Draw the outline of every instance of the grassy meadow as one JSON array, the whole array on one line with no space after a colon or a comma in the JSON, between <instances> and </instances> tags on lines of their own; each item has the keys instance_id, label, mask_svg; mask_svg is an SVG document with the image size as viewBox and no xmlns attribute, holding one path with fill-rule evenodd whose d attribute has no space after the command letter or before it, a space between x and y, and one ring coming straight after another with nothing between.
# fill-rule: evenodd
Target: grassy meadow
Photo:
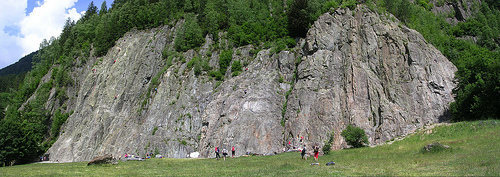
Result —
<instances>
[{"instance_id":1,"label":"grassy meadow","mask_svg":"<svg viewBox=\"0 0 500 177\"><path fill-rule=\"evenodd\" d=\"M431 133L427 131L421 131L409 136L403 140L381 146L333 151L328 155L319 157L320 166L311 166L313 159L301 160L298 152L280 154L273 156L261 156L230 158L225 161L212 159L151 159L144 161L136 161L120 162L116 165L86 166L86 162L49 164L31 164L0 168L0 176L325 176L370 175L421 176L500 176L500 121L496 120L487 121L461 122L446 126L440 126L433 129ZM422 152L423 146L434 142L448 145L452 148L436 152ZM333 166L324 165L331 160L337 164Z\"/></svg>"}]
</instances>

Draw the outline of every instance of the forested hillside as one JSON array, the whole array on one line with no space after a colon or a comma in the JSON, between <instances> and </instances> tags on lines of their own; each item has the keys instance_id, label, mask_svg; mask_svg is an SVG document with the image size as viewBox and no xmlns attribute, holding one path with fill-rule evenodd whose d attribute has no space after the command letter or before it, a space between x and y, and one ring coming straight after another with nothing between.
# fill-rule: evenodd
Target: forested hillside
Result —
<instances>
[{"instance_id":1,"label":"forested hillside","mask_svg":"<svg viewBox=\"0 0 500 177\"><path fill-rule=\"evenodd\" d=\"M92 58L104 56L126 32L153 28L165 25L174 26L180 21L185 21L176 34L174 50L165 49L161 54L168 64L173 56L191 49L198 50L208 37L225 47L213 50L223 50L250 44L259 49L271 49L272 54L295 46L298 39L305 36L309 27L322 14L340 8L354 9L358 4L364 4L372 10L391 17L391 14L405 25L419 32L457 67L456 79L458 83L455 93L455 102L451 104L450 109L454 121L496 118L500 116L500 36L500 12L499 1L420 0L411 2L406 0L228 0L115 0L108 10L106 1L98 8L92 2L83 17L76 22L68 20L60 36L43 42L35 58L37 62L27 74L18 90L12 93L2 93L0 122L0 162L4 165L20 164L31 162L44 152L57 140L60 128L72 112L65 104L69 98L67 91L76 84L71 71L83 66ZM432 9L445 3L468 3L472 4L473 16L455 24L447 23L445 18L456 14L434 14ZM228 51L223 51L218 69L207 68L206 61L192 60L191 66L197 70L205 69L209 76L218 81L224 80L229 63L224 61L224 55L233 55ZM54 94L58 104L50 106L46 104L50 94ZM234 70L242 69L237 63Z\"/></svg>"}]
</instances>

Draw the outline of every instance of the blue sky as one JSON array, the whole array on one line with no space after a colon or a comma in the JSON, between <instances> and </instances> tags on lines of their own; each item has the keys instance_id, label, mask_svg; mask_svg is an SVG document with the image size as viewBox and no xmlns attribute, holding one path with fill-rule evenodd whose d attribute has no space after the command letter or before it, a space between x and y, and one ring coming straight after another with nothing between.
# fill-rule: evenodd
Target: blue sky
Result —
<instances>
[{"instance_id":1,"label":"blue sky","mask_svg":"<svg viewBox=\"0 0 500 177\"><path fill-rule=\"evenodd\" d=\"M76 21L82 16L92 0L0 0L0 68L3 68L17 61L22 57L34 51L38 50L39 46L43 39L49 39L53 36L55 37L59 36L66 19L70 18ZM93 0L95 5L99 8L104 0ZM107 8L111 7L113 0L106 0Z\"/></svg>"}]
</instances>

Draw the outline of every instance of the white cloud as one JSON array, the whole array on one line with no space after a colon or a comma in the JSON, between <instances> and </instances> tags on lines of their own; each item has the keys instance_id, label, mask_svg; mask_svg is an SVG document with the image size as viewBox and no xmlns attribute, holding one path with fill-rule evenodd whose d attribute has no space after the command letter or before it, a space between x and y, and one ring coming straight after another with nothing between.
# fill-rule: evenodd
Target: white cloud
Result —
<instances>
[{"instance_id":1,"label":"white cloud","mask_svg":"<svg viewBox=\"0 0 500 177\"><path fill-rule=\"evenodd\" d=\"M21 41L21 44L24 50L24 54L27 54L36 50L39 48L39 44L41 43L43 39L48 39L53 36L57 37L61 32L65 22L68 17L75 21L79 19L81 15L77 12L75 8L69 9L74 6L74 5L77 0L45 0L40 7L35 7L31 13L20 22L21 34L25 35L24 36Z\"/></svg>"},{"instance_id":2,"label":"white cloud","mask_svg":"<svg viewBox=\"0 0 500 177\"><path fill-rule=\"evenodd\" d=\"M1 0L0 3L0 69L15 62L23 55L24 51L21 46L19 42L20 38L18 35L11 36L5 32L6 26L13 27L18 27L18 22L22 20L25 16L25 9L27 6L27 1L13 0Z\"/></svg>"},{"instance_id":3,"label":"white cloud","mask_svg":"<svg viewBox=\"0 0 500 177\"><path fill-rule=\"evenodd\" d=\"M83 15L79 13L78 13L76 9L77 8L71 8L73 9L69 9L67 12L66 16L66 20L67 18L71 18L72 20L76 21Z\"/></svg>"},{"instance_id":4,"label":"white cloud","mask_svg":"<svg viewBox=\"0 0 500 177\"><path fill-rule=\"evenodd\" d=\"M15 62L23 56L39 49L39 45L44 39L48 39L59 36L63 28L65 22L68 17L76 21L85 13L83 12L78 13L74 5L78 0L42 0L34 2L39 6L33 8L32 12L27 15L25 11L27 7L27 0L0 0L0 69Z\"/></svg>"}]
</instances>

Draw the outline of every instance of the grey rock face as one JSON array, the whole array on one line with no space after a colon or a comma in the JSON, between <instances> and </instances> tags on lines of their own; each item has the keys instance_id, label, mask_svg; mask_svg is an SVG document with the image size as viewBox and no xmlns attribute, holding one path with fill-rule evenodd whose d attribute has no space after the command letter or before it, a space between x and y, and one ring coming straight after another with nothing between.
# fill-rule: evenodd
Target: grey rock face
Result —
<instances>
[{"instance_id":1,"label":"grey rock face","mask_svg":"<svg viewBox=\"0 0 500 177\"><path fill-rule=\"evenodd\" d=\"M172 35L172 29L164 28L141 32L134 31L125 34L123 38L117 41L116 46L111 49L106 56L97 59L96 63L89 63L90 67L82 79L78 80L78 90L75 96L77 100L70 106L74 113L69 117L62 130L60 137L49 150L52 159L62 161L76 161L89 160L95 156L107 154L111 154L116 157L120 154L142 152L148 145L147 138L152 132L145 132L152 129L146 123L146 116L140 116L138 111L151 78L160 70L164 63L161 59L161 52L165 44Z\"/></svg>"},{"instance_id":2,"label":"grey rock face","mask_svg":"<svg viewBox=\"0 0 500 177\"><path fill-rule=\"evenodd\" d=\"M431 10L434 14L446 16L446 21L451 24L456 24L459 22L464 21L473 16L474 11L474 7L472 6L479 5L483 2L480 0L467 0L461 1L447 2L437 3L437 0L433 0L429 2L434 5Z\"/></svg>"},{"instance_id":3,"label":"grey rock face","mask_svg":"<svg viewBox=\"0 0 500 177\"><path fill-rule=\"evenodd\" d=\"M204 71L197 77L187 63L196 56L208 61L209 65L217 69L219 51L211 51L212 41L209 37L199 51L190 50L175 56L172 65L167 69L161 53L164 48L173 48L174 34L180 24L144 31L132 31L124 35L104 57L90 59L86 66L74 69L75 86L69 89L68 109L74 111L65 124L57 141L49 150L52 159L62 162L91 160L95 156L111 154L115 157L128 153L142 156L146 153L157 152L171 158L184 158L193 152L199 152L202 157L214 157L214 147L230 150L235 145L237 157L246 153L269 155L282 152L288 141L298 145L298 137L303 136L309 150L313 144L323 145L328 133L334 131L334 148L338 149L346 146L339 133L349 124L354 124L364 129L369 137L370 144L377 144L398 136L405 135L424 125L434 123L445 117L448 105L452 100L451 94L453 73L457 70L441 53L425 41L421 35L361 6L355 11L339 10L332 14L323 14L309 31L306 39L301 39L296 48L271 55L269 48L252 55L253 46L246 46L234 49L233 61L238 60L242 63L247 63L240 75L233 77L229 67L224 82L215 81ZM158 79L158 85L153 88L154 77Z\"/></svg>"},{"instance_id":4,"label":"grey rock face","mask_svg":"<svg viewBox=\"0 0 500 177\"><path fill-rule=\"evenodd\" d=\"M288 91L281 87L278 81L281 74L281 67L285 76L292 70L287 67L287 63L293 62L294 54L289 52L283 52L270 58L268 49L260 52L257 56L250 64L247 71L243 72L240 76L230 79L223 83L215 91L213 101L210 102L202 116L203 126L201 130L202 134L200 144L198 148L202 156L209 157L215 157L214 147L229 149L235 145L237 156L250 152L260 154L272 154L282 152L282 136L283 128L280 124L281 118L282 105L284 101L282 94Z\"/></svg>"},{"instance_id":5,"label":"grey rock face","mask_svg":"<svg viewBox=\"0 0 500 177\"><path fill-rule=\"evenodd\" d=\"M306 40L305 51L306 55L302 57L302 61L298 67L298 80L288 102L288 109L285 115L287 120L286 129L286 137L287 141L297 142L297 136L304 136L308 145L314 143L322 145L328 138L328 133L334 132L334 150L347 146L339 133L349 124L353 124L364 129L368 135L370 144L377 144L398 136L405 135L424 125L435 123L446 117L448 105L452 100L451 90L455 87L452 81L456 68L436 49L425 41L423 37L415 31L402 26L362 7L353 12L347 10L338 10L332 14L324 14L317 20L309 31Z\"/></svg>"}]
</instances>

